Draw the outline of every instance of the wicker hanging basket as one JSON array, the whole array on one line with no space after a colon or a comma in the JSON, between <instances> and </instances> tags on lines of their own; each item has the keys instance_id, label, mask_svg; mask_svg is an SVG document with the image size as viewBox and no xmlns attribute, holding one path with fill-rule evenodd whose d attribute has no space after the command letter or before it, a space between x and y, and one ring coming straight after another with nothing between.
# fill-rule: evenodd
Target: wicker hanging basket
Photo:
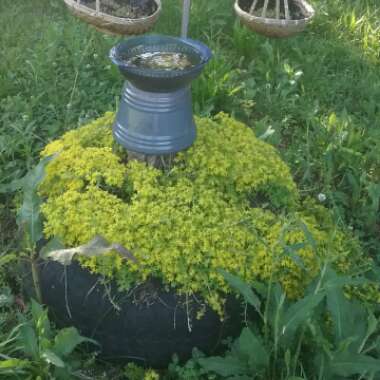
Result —
<instances>
[{"instance_id":1,"label":"wicker hanging basket","mask_svg":"<svg viewBox=\"0 0 380 380\"><path fill-rule=\"evenodd\" d=\"M270 37L288 37L302 32L313 17L315 13L313 7L304 0L235 0L235 12L244 25L258 33ZM291 14L291 8L298 8L298 12L302 15L296 19L292 19ZM271 4L275 5L272 11L273 15L268 14L270 10L267 6ZM260 16L257 15L259 12Z\"/></svg>"},{"instance_id":2,"label":"wicker hanging basket","mask_svg":"<svg viewBox=\"0 0 380 380\"><path fill-rule=\"evenodd\" d=\"M157 6L156 10L151 15L135 19L129 18L118 17L105 13L101 11L101 4L102 0L96 0L96 4L94 9L86 5L83 0L63 0L69 9L75 16L92 25L99 30L107 33L121 35L135 35L144 33L150 30L157 21L162 9L161 0L154 0Z\"/></svg>"}]
</instances>

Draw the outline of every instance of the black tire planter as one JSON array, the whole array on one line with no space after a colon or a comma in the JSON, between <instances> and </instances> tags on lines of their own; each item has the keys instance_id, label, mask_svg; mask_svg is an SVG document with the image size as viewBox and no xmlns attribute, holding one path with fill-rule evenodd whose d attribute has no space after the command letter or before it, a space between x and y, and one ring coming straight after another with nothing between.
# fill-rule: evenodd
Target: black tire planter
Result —
<instances>
[{"instance_id":1,"label":"black tire planter","mask_svg":"<svg viewBox=\"0 0 380 380\"><path fill-rule=\"evenodd\" d=\"M190 358L193 348L196 347L206 354L212 354L222 350L221 340L229 336L236 337L241 329L241 315L240 302L231 297L226 304L226 318L223 324L215 312L206 307L205 315L198 321L194 314L185 307L183 297L179 297L173 292L166 292L157 280L138 287L128 294L124 292L118 292L114 284L106 288L99 282L100 278L75 263L65 267L57 262L39 262L40 285L44 304L48 306L52 317L58 327L75 326L84 336L93 338L101 344L101 357L108 359L118 359L129 360L156 368L165 368L170 362L175 353L182 362ZM191 315L191 333L188 329L188 319ZM30 286L26 287L30 297ZM150 296L153 292L155 297Z\"/></svg>"}]
</instances>

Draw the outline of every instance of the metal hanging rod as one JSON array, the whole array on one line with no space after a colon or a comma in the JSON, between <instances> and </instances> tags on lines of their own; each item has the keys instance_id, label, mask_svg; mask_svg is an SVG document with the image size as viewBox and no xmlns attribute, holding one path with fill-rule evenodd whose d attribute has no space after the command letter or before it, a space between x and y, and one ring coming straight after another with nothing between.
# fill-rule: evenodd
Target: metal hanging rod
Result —
<instances>
[{"instance_id":1,"label":"metal hanging rod","mask_svg":"<svg viewBox=\"0 0 380 380\"><path fill-rule=\"evenodd\" d=\"M189 24L190 16L191 0L183 0L182 22L181 33L181 37L183 38L187 38L188 34Z\"/></svg>"}]
</instances>

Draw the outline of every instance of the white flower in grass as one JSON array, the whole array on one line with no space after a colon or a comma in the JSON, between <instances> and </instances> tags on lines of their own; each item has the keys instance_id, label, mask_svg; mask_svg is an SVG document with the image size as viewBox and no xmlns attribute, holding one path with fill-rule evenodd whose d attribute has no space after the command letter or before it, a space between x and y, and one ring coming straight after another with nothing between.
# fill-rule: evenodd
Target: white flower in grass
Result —
<instances>
[{"instance_id":1,"label":"white flower in grass","mask_svg":"<svg viewBox=\"0 0 380 380\"><path fill-rule=\"evenodd\" d=\"M327 198L325 194L323 193L319 193L318 196L318 200L321 202L325 202Z\"/></svg>"}]
</instances>

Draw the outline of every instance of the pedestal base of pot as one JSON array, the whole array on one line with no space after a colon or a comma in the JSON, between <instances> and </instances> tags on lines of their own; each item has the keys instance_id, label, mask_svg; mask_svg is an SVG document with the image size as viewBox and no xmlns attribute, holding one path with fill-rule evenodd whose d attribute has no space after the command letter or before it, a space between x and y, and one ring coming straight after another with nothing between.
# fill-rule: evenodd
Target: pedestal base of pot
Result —
<instances>
[{"instance_id":1,"label":"pedestal base of pot","mask_svg":"<svg viewBox=\"0 0 380 380\"><path fill-rule=\"evenodd\" d=\"M130 151L152 155L163 155L177 152L187 148L192 145L196 137L196 129L193 117L192 110L191 92L189 86L172 92L150 92L139 89L127 81L124 87L119 110L117 114L113 129L114 136L117 142Z\"/></svg>"},{"instance_id":2,"label":"pedestal base of pot","mask_svg":"<svg viewBox=\"0 0 380 380\"><path fill-rule=\"evenodd\" d=\"M200 320L196 319L191 304L188 311L183 297L179 297L173 292L166 292L158 281L142 285L130 292L117 292L114 285L108 290L102 285L98 276L93 275L75 263L65 268L56 262L42 262L39 268L42 295L44 304L48 306L52 317L59 327L74 326L85 336L93 338L101 344L101 356L107 359L116 359L129 360L156 368L165 368L171 362L173 354L177 354L181 361L189 359L195 346L209 355L217 352L222 339L228 336L237 336L240 331L240 303L232 298L226 305L227 320L222 323L216 313L207 307L205 314ZM26 284L26 292L32 288Z\"/></svg>"}]
</instances>

